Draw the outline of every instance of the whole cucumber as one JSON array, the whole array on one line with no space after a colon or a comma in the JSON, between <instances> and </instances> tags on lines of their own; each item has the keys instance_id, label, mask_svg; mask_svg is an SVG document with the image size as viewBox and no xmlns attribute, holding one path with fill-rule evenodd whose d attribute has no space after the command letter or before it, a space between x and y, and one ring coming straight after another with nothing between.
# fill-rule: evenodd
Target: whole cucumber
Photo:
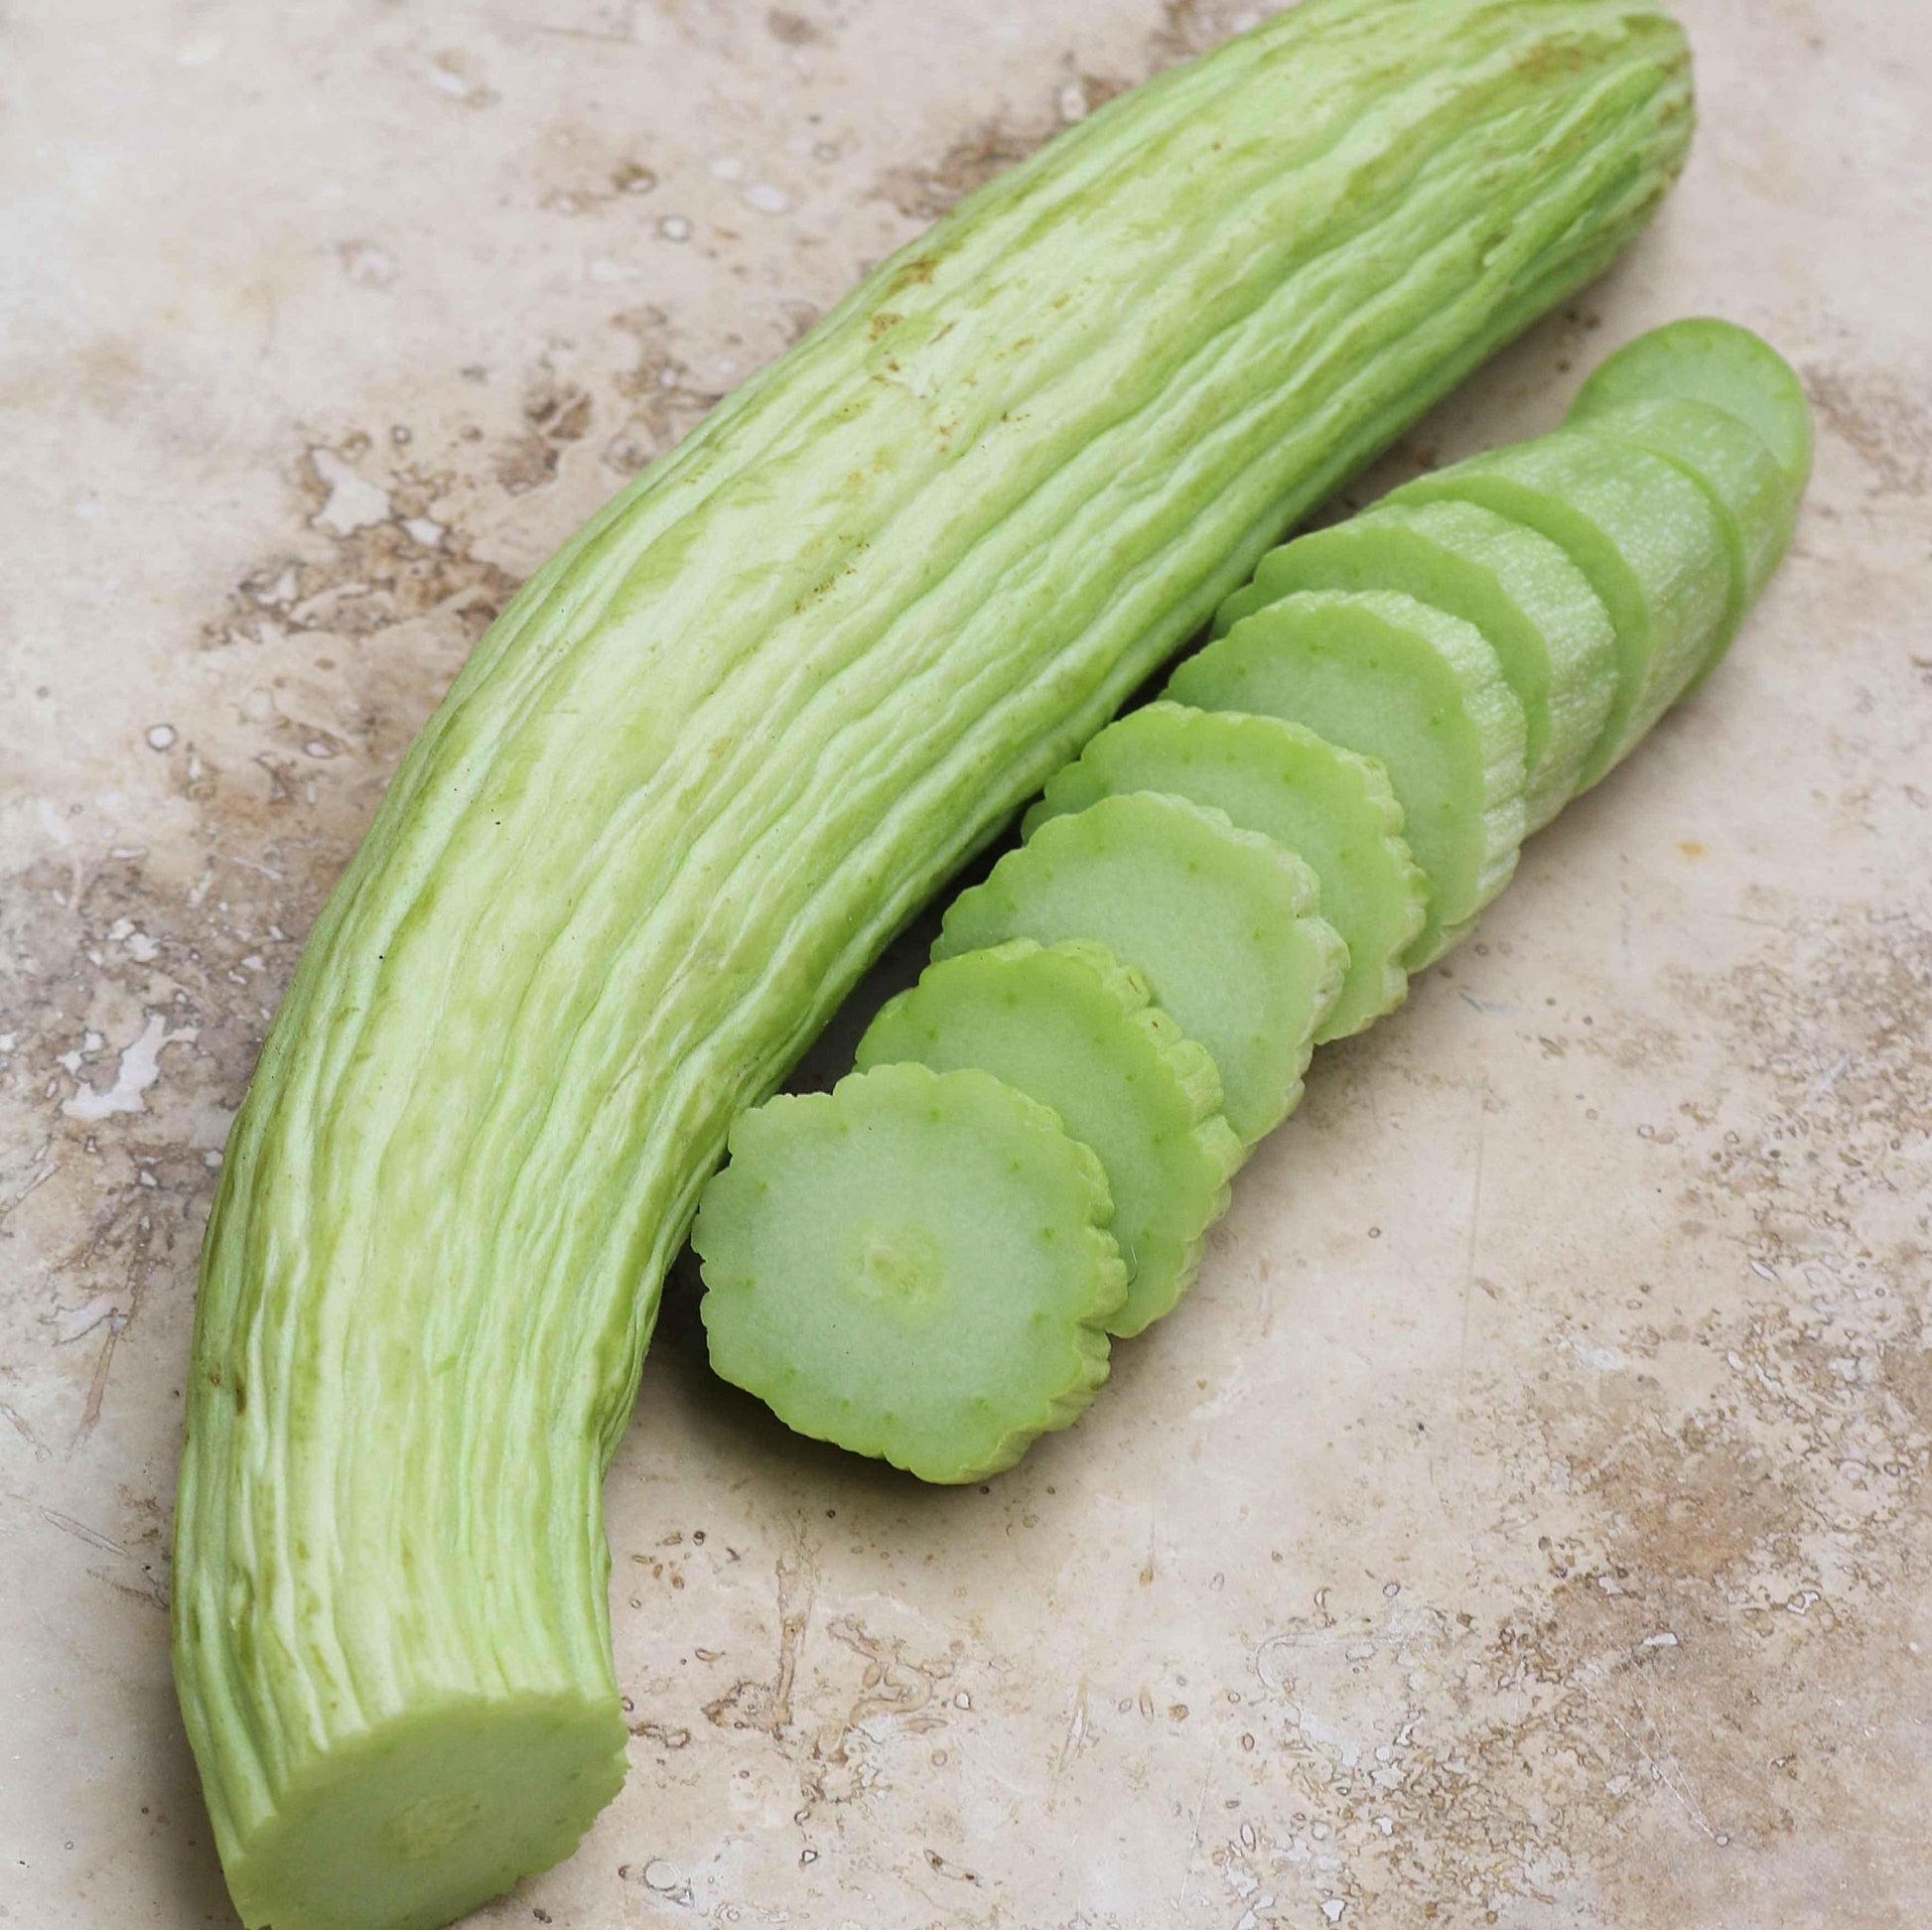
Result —
<instances>
[{"instance_id":1,"label":"whole cucumber","mask_svg":"<svg viewBox=\"0 0 1932 1930\"><path fill-rule=\"evenodd\" d=\"M1122 97L960 206L624 491L534 578L485 637L402 764L363 844L316 926L233 1130L205 1257L176 1527L176 1677L229 1884L246 1923L287 1930L427 1930L567 1854L622 1778L625 1732L611 1656L599 1484L630 1406L663 1276L736 1112L770 1090L886 940L1240 583L1269 544L1485 356L1606 265L1641 227L1681 166L1693 122L1684 36L1652 0L1307 0L1209 57Z\"/></svg>"}]
</instances>

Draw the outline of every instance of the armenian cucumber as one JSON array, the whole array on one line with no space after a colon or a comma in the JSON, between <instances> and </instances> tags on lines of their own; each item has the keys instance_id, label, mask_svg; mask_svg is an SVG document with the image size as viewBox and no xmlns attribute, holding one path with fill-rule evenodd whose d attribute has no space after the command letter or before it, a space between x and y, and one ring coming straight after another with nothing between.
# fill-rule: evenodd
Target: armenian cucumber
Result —
<instances>
[{"instance_id":1,"label":"armenian cucumber","mask_svg":"<svg viewBox=\"0 0 1932 1930\"><path fill-rule=\"evenodd\" d=\"M1429 887L1426 920L1405 955L1409 970L1418 971L1454 943L1514 872L1524 828L1524 719L1490 644L1471 624L1399 593L1305 592L1268 604L1176 668L1166 695L1206 710L1251 712L1288 719L1383 765L1402 809L1404 834Z\"/></svg>"},{"instance_id":2,"label":"armenian cucumber","mask_svg":"<svg viewBox=\"0 0 1932 1930\"><path fill-rule=\"evenodd\" d=\"M1157 1003L1211 1053L1220 1075L1225 1118L1244 1145L1251 1145L1283 1120L1298 1102L1315 1032L1334 1004L1346 964L1346 947L1318 911L1318 881L1303 860L1266 836L1238 829L1223 812L1164 793L1140 792L1102 798L1082 812L1048 819L948 907L932 953L936 961L1021 936L1045 944L1071 939L1095 939L1144 976Z\"/></svg>"},{"instance_id":3,"label":"armenian cucumber","mask_svg":"<svg viewBox=\"0 0 1932 1930\"><path fill-rule=\"evenodd\" d=\"M1401 834L1402 812L1381 763L1342 749L1301 726L1271 717L1195 710L1158 701L1122 718L1092 739L1079 758L1056 772L1024 823L1029 836L1050 817L1084 809L1104 796L1133 791L1162 791L1220 809L1236 826L1269 836L1304 858L1317 878L1320 910L1347 947L1348 963L1334 1007L1313 1034L1317 1044L1352 1034L1402 1002L1409 983L1402 959L1426 920L1427 885Z\"/></svg>"},{"instance_id":4,"label":"armenian cucumber","mask_svg":"<svg viewBox=\"0 0 1932 1930\"><path fill-rule=\"evenodd\" d=\"M1654 0L1310 0L1089 116L896 257L604 510L535 576L486 634L394 776L368 835L317 923L231 1134L205 1252L176 1518L172 1636L180 1697L229 1886L250 1930L424 1930L563 1855L621 1779L626 1732L612 1659L599 1487L630 1408L664 1274L736 1114L770 1090L889 937L1211 613L1283 531L1505 342L1607 265L1644 224L1681 167L1693 121L1685 37Z\"/></svg>"},{"instance_id":5,"label":"armenian cucumber","mask_svg":"<svg viewBox=\"0 0 1932 1930\"><path fill-rule=\"evenodd\" d=\"M1446 501L1419 505L1392 504L1297 539L1264 558L1253 585L1230 599L1216 619L1215 635L1264 605L1300 591L1398 591L1474 625L1495 650L1503 675L1524 709L1527 833L1543 828L1572 796L1580 770L1605 723L1613 689L1614 633L1602 602L1564 551L1532 530L1470 502Z\"/></svg>"},{"instance_id":6,"label":"armenian cucumber","mask_svg":"<svg viewBox=\"0 0 1932 1930\"><path fill-rule=\"evenodd\" d=\"M1065 1132L1055 1112L985 1071L892 1062L842 1080L832 1092L778 1097L740 1116L731 1133L732 1162L707 1187L692 1232L708 1288L702 1306L712 1365L722 1377L760 1397L792 1430L897 1465L932 1483L974 1481L1013 1464L1039 1434L1068 1425L1089 1404L1108 1369L1107 1323L1121 1309L1128 1272L1108 1229L1113 1209L1100 1160Z\"/></svg>"},{"instance_id":7,"label":"armenian cucumber","mask_svg":"<svg viewBox=\"0 0 1932 1930\"><path fill-rule=\"evenodd\" d=\"M1044 949L1029 940L1016 940L933 963L914 986L882 1007L858 1044L856 1068L912 1061L940 1070L981 1068L1053 1109L1067 1132L1100 1158L1115 1208L1110 1228L1128 1268L1128 1298L1106 1323L1115 1335L1136 1334L1174 1306L1197 1274L1206 1230L1228 1207L1230 1177L1242 1160L1242 1146L1221 1114L1221 1085L1214 1061L1151 998L1146 980L1098 944L1070 940Z\"/></svg>"},{"instance_id":8,"label":"armenian cucumber","mask_svg":"<svg viewBox=\"0 0 1932 1930\"><path fill-rule=\"evenodd\" d=\"M1729 606L1731 574L1718 511L1705 488L1674 464L1643 449L1570 430L1488 452L1406 484L1386 500L1392 505L1457 500L1476 503L1540 533L1568 552L1607 609L1616 634L1617 672L1608 717L1578 777L1579 790L1594 784L1637 744L1685 689L1705 661Z\"/></svg>"}]
</instances>

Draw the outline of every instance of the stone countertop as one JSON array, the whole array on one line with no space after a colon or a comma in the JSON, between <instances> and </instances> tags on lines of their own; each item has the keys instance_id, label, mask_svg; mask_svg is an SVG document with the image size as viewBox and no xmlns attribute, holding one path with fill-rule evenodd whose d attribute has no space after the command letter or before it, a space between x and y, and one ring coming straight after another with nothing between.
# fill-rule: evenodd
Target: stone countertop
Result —
<instances>
[{"instance_id":1,"label":"stone countertop","mask_svg":"<svg viewBox=\"0 0 1932 1930\"><path fill-rule=\"evenodd\" d=\"M1302 1112L1242 1177L1193 1299L1118 1363L1094 1412L986 1491L932 1492L794 1439L707 1378L686 1296L675 1294L608 1491L618 1662L634 1726L629 1784L573 1861L481 1913L490 1924L1121 1925L1894 1930L1932 1918L1927 1204L1932 1177L1932 643L1923 604L1932 539L1932 47L1918 0L1680 0L1700 52L1705 124L1685 185L1637 252L1406 440L1385 475L1552 423L1587 361L1654 320L1718 310L1768 333L1803 369L1820 413L1820 467L1795 553L1721 673L1621 772L1536 841L1481 931L1367 1037L1322 1054ZM230 1923L166 1670L167 1535L198 1244L229 1117L308 924L408 739L506 592L599 501L960 191L1120 85L1243 23L1221 0L25 0L7 12L5 428L0 765L0 1917L27 1930Z\"/></svg>"}]
</instances>

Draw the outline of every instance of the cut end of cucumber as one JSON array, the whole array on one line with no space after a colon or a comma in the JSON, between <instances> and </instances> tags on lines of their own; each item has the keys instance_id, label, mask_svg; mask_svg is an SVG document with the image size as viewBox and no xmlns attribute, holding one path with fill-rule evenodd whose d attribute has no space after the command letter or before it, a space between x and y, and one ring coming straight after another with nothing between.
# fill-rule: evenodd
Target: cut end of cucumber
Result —
<instances>
[{"instance_id":1,"label":"cut end of cucumber","mask_svg":"<svg viewBox=\"0 0 1932 1930\"><path fill-rule=\"evenodd\" d=\"M931 1483L972 1482L1013 1464L1039 1434L1068 1425L1089 1403L1108 1371L1107 1323L1124 1302L1128 1271L1109 1231L1113 1207L1100 1160L1066 1134L1053 1111L983 1071L895 1063L847 1077L830 1093L780 1097L741 1117L732 1131L732 1162L707 1186L692 1235L707 1287L702 1309L714 1370L766 1403L791 1430L895 1464Z\"/></svg>"},{"instance_id":2,"label":"cut end of cucumber","mask_svg":"<svg viewBox=\"0 0 1932 1930\"><path fill-rule=\"evenodd\" d=\"M1800 376L1776 349L1749 330L1719 318L1689 318L1650 331L1611 354L1583 385L1571 410L1571 420L1578 421L1599 410L1634 401L1681 399L1712 404L1751 426L1785 475L1794 498L1801 493L1810 476L1814 452L1813 416Z\"/></svg>"},{"instance_id":3,"label":"cut end of cucumber","mask_svg":"<svg viewBox=\"0 0 1932 1930\"><path fill-rule=\"evenodd\" d=\"M570 1855L623 1780L626 1727L616 1702L559 1697L426 1703L320 1758L284 1791L270 1820L223 1859L233 1897L248 1930L436 1930Z\"/></svg>"}]
</instances>

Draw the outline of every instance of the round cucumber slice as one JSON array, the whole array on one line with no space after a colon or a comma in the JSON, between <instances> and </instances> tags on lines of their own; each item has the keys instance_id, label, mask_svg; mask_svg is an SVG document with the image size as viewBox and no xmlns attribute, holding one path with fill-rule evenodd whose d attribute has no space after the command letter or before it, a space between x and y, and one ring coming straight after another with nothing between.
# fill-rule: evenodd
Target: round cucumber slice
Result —
<instances>
[{"instance_id":1,"label":"round cucumber slice","mask_svg":"<svg viewBox=\"0 0 1932 1930\"><path fill-rule=\"evenodd\" d=\"M1725 614L1690 688L1703 681L1726 652L1752 604L1789 548L1795 529L1798 501L1786 474L1748 424L1711 404L1692 400L1661 399L1600 406L1572 421L1575 431L1642 448L1673 463L1704 487L1720 518L1730 568L1730 592Z\"/></svg>"},{"instance_id":2,"label":"round cucumber slice","mask_svg":"<svg viewBox=\"0 0 1932 1930\"><path fill-rule=\"evenodd\" d=\"M1427 884L1401 833L1402 813L1383 767L1304 728L1277 718L1207 712L1159 701L1118 720L1091 740L1078 759L1057 771L1025 822L1029 835L1049 818L1084 809L1107 795L1144 791L1166 792L1220 809L1240 828L1267 835L1304 858L1317 876L1320 911L1348 947L1348 965L1335 1006L1313 1034L1317 1044L1354 1034L1402 1002L1409 982L1402 959L1426 920Z\"/></svg>"},{"instance_id":3,"label":"round cucumber slice","mask_svg":"<svg viewBox=\"0 0 1932 1930\"><path fill-rule=\"evenodd\" d=\"M1714 405L1751 426L1783 472L1795 501L1810 477L1814 450L1814 420L1801 378L1779 352L1751 331L1718 318L1688 318L1650 331L1612 353L1584 384L1570 412L1573 421L1627 402L1677 398Z\"/></svg>"},{"instance_id":4,"label":"round cucumber slice","mask_svg":"<svg viewBox=\"0 0 1932 1930\"><path fill-rule=\"evenodd\" d=\"M1308 864L1269 838L1237 829L1225 814L1169 794L1139 793L1105 798L1081 812L1048 820L949 907L932 953L936 960L1022 936L1046 944L1073 937L1096 940L1144 974L1156 1001L1212 1054L1221 1076L1225 1117L1245 1145L1251 1145L1286 1117L1299 1098L1314 1033L1333 1005L1346 964L1345 946L1317 910L1319 886Z\"/></svg>"},{"instance_id":5,"label":"round cucumber slice","mask_svg":"<svg viewBox=\"0 0 1932 1930\"><path fill-rule=\"evenodd\" d=\"M1223 606L1214 633L1280 597L1306 591L1400 592L1475 625L1494 648L1504 676L1523 707L1526 731L1526 826L1531 833L1550 822L1574 792L1580 772L1607 718L1615 687L1615 633L1603 604L1566 552L1533 529L1471 502L1446 501L1381 507L1342 524L1301 537L1265 557L1252 584Z\"/></svg>"},{"instance_id":6,"label":"round cucumber slice","mask_svg":"<svg viewBox=\"0 0 1932 1930\"><path fill-rule=\"evenodd\" d=\"M1391 503L1418 504L1446 500L1471 501L1524 524L1561 546L1584 573L1607 609L1617 635L1618 673L1609 716L1579 776L1579 790L1595 783L1627 754L1682 692L1703 662L1725 618L1729 596L1728 560L1718 515L1704 488L1673 464L1648 452L1561 430L1550 436L1494 451L1406 484L1387 499Z\"/></svg>"},{"instance_id":7,"label":"round cucumber slice","mask_svg":"<svg viewBox=\"0 0 1932 1930\"><path fill-rule=\"evenodd\" d=\"M1411 972L1431 962L1459 937L1514 872L1524 825L1524 716L1489 644L1472 625L1397 593L1302 593L1268 605L1176 668L1166 693L1177 702L1215 711L1242 711L1288 719L1383 764L1403 813L1404 834L1430 886L1426 920L1404 958Z\"/></svg>"},{"instance_id":8,"label":"round cucumber slice","mask_svg":"<svg viewBox=\"0 0 1932 1930\"><path fill-rule=\"evenodd\" d=\"M692 1234L707 1288L701 1309L714 1370L761 1399L792 1430L895 1464L929 1482L970 1482L1013 1464L1040 1433L1069 1425L1108 1374L1106 1324L1125 1297L1126 1269L1107 1225L1112 1210L1101 1163L1042 1105L985 1072L894 1063L846 1078L830 1093L776 1097L734 1123L730 1163L706 1187Z\"/></svg>"},{"instance_id":9,"label":"round cucumber slice","mask_svg":"<svg viewBox=\"0 0 1932 1930\"><path fill-rule=\"evenodd\" d=\"M857 1048L857 1067L913 1061L939 1071L976 1066L1054 1109L1067 1133L1099 1156L1115 1206L1111 1230L1128 1269L1128 1298L1106 1323L1114 1335L1132 1335L1173 1309L1196 1277L1207 1228L1227 1209L1230 1179L1243 1149L1221 1113L1221 1084L1210 1054L1151 1000L1146 980L1098 944L1074 940L1046 948L1025 939L941 960L879 1012Z\"/></svg>"}]
</instances>

